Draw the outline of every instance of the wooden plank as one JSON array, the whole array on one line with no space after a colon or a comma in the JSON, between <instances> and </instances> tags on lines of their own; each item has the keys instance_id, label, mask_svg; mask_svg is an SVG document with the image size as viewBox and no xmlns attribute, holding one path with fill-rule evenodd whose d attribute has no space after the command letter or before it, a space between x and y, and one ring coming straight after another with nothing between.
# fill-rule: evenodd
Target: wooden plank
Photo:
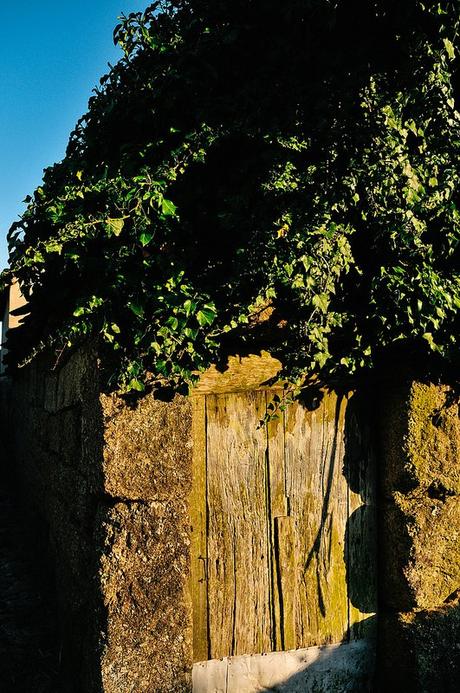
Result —
<instances>
[{"instance_id":1,"label":"wooden plank","mask_svg":"<svg viewBox=\"0 0 460 693\"><path fill-rule=\"evenodd\" d=\"M287 494L290 502L290 513L294 516L296 524L296 535L298 606L296 613L297 647L303 647L341 641L346 635L348 624L348 600L346 578L345 532L348 514L348 496L347 485L343 472L343 433L345 402L332 393L325 396L319 408L311 412L305 410L300 403L287 408L285 433Z\"/></svg>"},{"instance_id":2,"label":"wooden plank","mask_svg":"<svg viewBox=\"0 0 460 693\"><path fill-rule=\"evenodd\" d=\"M357 394L350 398L347 408L345 431L345 449L344 472L349 488L349 516L346 537L348 555L347 570L347 579L349 603L349 634L351 639L374 637L376 629L377 593L377 558L376 551L377 545L376 490L376 462L371 433L371 428L365 401Z\"/></svg>"},{"instance_id":3,"label":"wooden plank","mask_svg":"<svg viewBox=\"0 0 460 693\"><path fill-rule=\"evenodd\" d=\"M215 366L211 366L208 370L201 375L199 381L194 387L191 394L211 394L237 392L253 390L264 386L267 381L275 377L281 368L281 362L273 357L266 351L261 351L260 355L251 354L243 357L235 356L230 356L225 370L219 371Z\"/></svg>"},{"instance_id":4,"label":"wooden plank","mask_svg":"<svg viewBox=\"0 0 460 693\"><path fill-rule=\"evenodd\" d=\"M266 431L257 427L265 412L265 395L262 391L249 393L207 396L207 485L209 514L208 523L208 582L210 654L214 659L229 655L269 651L272 647L270 603L270 579L266 497Z\"/></svg>"},{"instance_id":5,"label":"wooden plank","mask_svg":"<svg viewBox=\"0 0 460 693\"><path fill-rule=\"evenodd\" d=\"M275 517L275 535L277 564L281 618L281 641L283 650L295 649L297 644L296 631L296 598L297 594L296 583L295 527L294 517Z\"/></svg>"},{"instance_id":6,"label":"wooden plank","mask_svg":"<svg viewBox=\"0 0 460 693\"><path fill-rule=\"evenodd\" d=\"M287 504L284 453L284 412L280 412L278 419L268 422L267 427L267 443L269 463L269 479L270 511L272 519L278 516L286 516L288 512ZM266 391L266 405L270 404L275 394L282 394L282 391L272 390Z\"/></svg>"},{"instance_id":7,"label":"wooden plank","mask_svg":"<svg viewBox=\"0 0 460 693\"><path fill-rule=\"evenodd\" d=\"M207 526L206 489L206 396L191 397L192 411L192 438L193 444L192 467L192 486L190 498L191 532L191 585L193 624L193 661L200 661L208 659L208 607L207 584L207 539L206 534Z\"/></svg>"},{"instance_id":8,"label":"wooden plank","mask_svg":"<svg viewBox=\"0 0 460 693\"><path fill-rule=\"evenodd\" d=\"M288 510L285 484L284 435L284 413L281 412L279 418L268 423L267 428L268 472L268 488L270 521L269 526L271 551L270 552L272 592L273 650L283 650L281 596L279 586L279 573L277 568L275 538L275 518L287 515ZM272 390L266 393L266 404L270 403L276 391Z\"/></svg>"}]
</instances>

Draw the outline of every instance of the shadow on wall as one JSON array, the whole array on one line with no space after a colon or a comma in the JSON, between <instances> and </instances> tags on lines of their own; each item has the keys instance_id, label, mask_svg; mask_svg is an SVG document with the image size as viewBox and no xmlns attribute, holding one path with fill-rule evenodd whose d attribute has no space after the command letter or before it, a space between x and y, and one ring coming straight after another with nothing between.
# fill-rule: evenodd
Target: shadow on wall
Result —
<instances>
[{"instance_id":1,"label":"shadow on wall","mask_svg":"<svg viewBox=\"0 0 460 693\"><path fill-rule=\"evenodd\" d=\"M380 660L377 690L385 693L389 690L402 691L409 693L457 693L460 689L460 589L439 608L407 613L389 613L382 616L380 628Z\"/></svg>"},{"instance_id":2,"label":"shadow on wall","mask_svg":"<svg viewBox=\"0 0 460 693\"><path fill-rule=\"evenodd\" d=\"M10 459L0 443L0 462L2 474L0 482L0 686L2 693L50 693L50 686L55 680L59 662L55 596L52 581L44 580L40 568L41 558L36 542L32 541L31 522L14 486L10 484L7 474Z\"/></svg>"},{"instance_id":3,"label":"shadow on wall","mask_svg":"<svg viewBox=\"0 0 460 693\"><path fill-rule=\"evenodd\" d=\"M441 608L408 615L394 615L390 623L386 622L383 628L383 638L388 637L390 642L385 643L385 653L389 658L386 675L377 674L374 680L370 671L370 664L375 658L376 619L372 616L361 624L363 639L341 644L262 656L234 658L242 660L235 673L230 670L235 666L230 665L225 693L320 693L365 693L393 691L397 693L458 693L460 680L460 592ZM295 674L283 676L283 666L290 665L298 669ZM209 693L213 688L194 687L194 693ZM247 679L246 688L239 684L242 675ZM273 658L271 670L275 675L263 672L270 668L270 658Z\"/></svg>"},{"instance_id":4,"label":"shadow on wall","mask_svg":"<svg viewBox=\"0 0 460 693\"><path fill-rule=\"evenodd\" d=\"M374 677L376 666L377 613L377 522L375 441L373 437L373 416L370 393L363 391L354 394L347 403L344 427L344 452L342 472L346 480L350 495L354 495L354 504L361 504L350 515L347 521L344 540L344 558L349 606L349 627L343 637L343 644L330 648L323 648L321 657L304 672L300 672L285 682L279 690L288 693L296 693L302 691L350 691L363 692L375 689ZM337 455L342 399L339 395L337 400L333 443L330 455L328 481L324 501L320 528L312 551L319 552L328 515L334 466L341 457Z\"/></svg>"},{"instance_id":5,"label":"shadow on wall","mask_svg":"<svg viewBox=\"0 0 460 693\"><path fill-rule=\"evenodd\" d=\"M344 544L344 561L347 569L346 578L350 608L361 614L360 619L354 623L350 612L350 626L344 635L342 644L309 649L318 651L317 659L300 671L268 691L283 693L362 693L375 690L376 647L377 635L377 615L372 615L365 618L362 614L375 614L377 610L377 554L375 441L372 436L372 411L369 406L371 400L368 392L354 394L347 404L344 433L345 443L343 470L349 489L362 503L349 517L346 526ZM335 453L339 436L339 414L342 400L338 396L335 423L334 437L329 464L329 480L333 478L335 461L341 458ZM321 524L313 550L319 551L328 514L331 486L329 481L324 499Z\"/></svg>"},{"instance_id":6,"label":"shadow on wall","mask_svg":"<svg viewBox=\"0 0 460 693\"><path fill-rule=\"evenodd\" d=\"M96 693L104 689L99 665L102 645L100 633L106 631L106 610L101 598L97 575L99 559L97 548L98 512L103 485L103 437L102 414L99 398L94 354L90 349L75 356L58 371L53 370L51 361L42 357L17 373L12 384L5 379L2 386L2 423L4 438L9 450L11 480L28 512L27 520L39 560L35 566L49 585L54 584L58 608L59 632L58 636L59 668L56 678L46 689L50 693Z\"/></svg>"},{"instance_id":7,"label":"shadow on wall","mask_svg":"<svg viewBox=\"0 0 460 693\"><path fill-rule=\"evenodd\" d=\"M146 397L132 410L118 398L100 394L98 379L97 348L87 344L56 370L52 361L42 356L15 375L14 386L4 405L1 418L14 460L15 481L27 506L34 512L32 527L36 535L36 543L56 585L60 631L60 676L53 693L101 693L188 691L190 682L188 629L189 617L185 586L188 567L189 522L186 504L190 487L191 407L184 397L167 404Z\"/></svg>"},{"instance_id":8,"label":"shadow on wall","mask_svg":"<svg viewBox=\"0 0 460 693\"><path fill-rule=\"evenodd\" d=\"M362 640L319 648L319 653L314 662L307 664L304 670L298 672L283 682L269 689L270 693L367 693L373 691L373 664L375 660L375 645L373 639L375 632L375 618L369 617L366 627L369 631L369 640Z\"/></svg>"},{"instance_id":9,"label":"shadow on wall","mask_svg":"<svg viewBox=\"0 0 460 693\"><path fill-rule=\"evenodd\" d=\"M209 693L217 691L224 693L324 693L366 692L372 690L369 683L369 662L373 655L373 646L368 642L362 640L354 642L258 655L244 655L195 665L193 673L193 693Z\"/></svg>"},{"instance_id":10,"label":"shadow on wall","mask_svg":"<svg viewBox=\"0 0 460 693\"><path fill-rule=\"evenodd\" d=\"M357 493L364 489L363 504L349 518L346 531L346 543L349 553L347 580L350 603L364 613L376 611L376 597L379 592L379 607L378 625L374 617L350 627L349 638L377 635L377 666L372 690L386 693L390 690L403 693L457 693L460 689L460 589L438 608L401 613L383 608L388 596L382 593L385 583L384 578L378 586L375 581L377 576L370 566L378 566L379 575L397 572L400 581L409 557L408 524L402 527L405 531L390 538L394 544L393 565L384 565L378 547L379 532L388 531L381 514L378 528L376 508L382 493L382 482L378 483L377 504L369 504L362 475L377 443L372 438L374 432L378 430L379 422L370 409L373 394L364 392L352 398L347 409L344 472L350 491ZM359 543L363 527L369 528L369 534L378 540L372 544ZM404 414L399 413L399 425L404 425ZM387 590L399 582L387 581ZM387 549L387 555L392 559L392 552ZM401 449L401 468L404 459Z\"/></svg>"}]
</instances>

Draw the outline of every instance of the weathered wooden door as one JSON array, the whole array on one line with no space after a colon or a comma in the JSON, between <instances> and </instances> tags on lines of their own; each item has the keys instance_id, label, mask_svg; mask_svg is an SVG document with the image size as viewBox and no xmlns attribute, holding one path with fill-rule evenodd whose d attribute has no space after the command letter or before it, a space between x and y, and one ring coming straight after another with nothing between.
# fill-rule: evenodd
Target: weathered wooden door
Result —
<instances>
[{"instance_id":1,"label":"weathered wooden door","mask_svg":"<svg viewBox=\"0 0 460 693\"><path fill-rule=\"evenodd\" d=\"M375 613L375 549L374 464L369 439L352 399L327 393L317 410L309 411L299 404L290 405L281 418L261 428L259 424L275 391L259 389L250 391L199 394L194 397L194 481L192 503L192 587L194 618L193 629L194 658L196 662L232 657L350 642L364 637ZM205 688L203 676L197 675L194 690L200 692L219 688ZM242 688L241 680L235 690L260 690L255 687Z\"/></svg>"}]
</instances>

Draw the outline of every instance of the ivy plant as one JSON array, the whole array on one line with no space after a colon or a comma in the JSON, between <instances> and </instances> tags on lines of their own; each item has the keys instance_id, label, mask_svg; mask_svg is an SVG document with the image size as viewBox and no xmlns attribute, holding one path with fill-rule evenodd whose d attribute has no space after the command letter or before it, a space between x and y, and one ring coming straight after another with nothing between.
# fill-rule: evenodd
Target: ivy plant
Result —
<instances>
[{"instance_id":1,"label":"ivy plant","mask_svg":"<svg viewBox=\"0 0 460 693\"><path fill-rule=\"evenodd\" d=\"M410 350L453 364L459 351L460 258L460 116L457 106L458 11L455 2L310 0L168 0L121 18L114 35L124 57L104 76L70 138L65 159L45 171L43 183L27 200L27 210L9 232L10 264L3 281L17 277L29 302L22 326L11 335L10 365L19 366L50 347L60 357L91 337L100 337L102 366L108 386L141 393L151 382L177 390L187 386L212 363L221 362L228 353L266 348L283 362L283 376L299 383L306 374L320 382L343 379L374 367L386 352Z\"/></svg>"}]
</instances>

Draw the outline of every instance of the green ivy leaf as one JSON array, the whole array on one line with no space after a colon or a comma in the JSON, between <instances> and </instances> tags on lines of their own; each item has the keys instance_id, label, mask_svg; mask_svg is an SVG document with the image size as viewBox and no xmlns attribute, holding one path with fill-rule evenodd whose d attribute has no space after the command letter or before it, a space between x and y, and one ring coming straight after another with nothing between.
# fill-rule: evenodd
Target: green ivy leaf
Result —
<instances>
[{"instance_id":1,"label":"green ivy leaf","mask_svg":"<svg viewBox=\"0 0 460 693\"><path fill-rule=\"evenodd\" d=\"M192 340L195 340L197 336L198 332L198 330L187 327L185 328L184 329L184 333L186 337Z\"/></svg>"},{"instance_id":2,"label":"green ivy leaf","mask_svg":"<svg viewBox=\"0 0 460 693\"><path fill-rule=\"evenodd\" d=\"M107 230L110 232L108 233L116 236L120 235L123 229L124 225L124 218L107 218Z\"/></svg>"},{"instance_id":3,"label":"green ivy leaf","mask_svg":"<svg viewBox=\"0 0 460 693\"><path fill-rule=\"evenodd\" d=\"M55 252L59 254L61 253L63 248L63 244L59 242L55 241L49 241L47 242L46 243L46 248L47 252L51 252L49 253Z\"/></svg>"},{"instance_id":4,"label":"green ivy leaf","mask_svg":"<svg viewBox=\"0 0 460 693\"><path fill-rule=\"evenodd\" d=\"M144 247L149 244L153 237L153 233L142 233L139 237L142 246Z\"/></svg>"},{"instance_id":5,"label":"green ivy leaf","mask_svg":"<svg viewBox=\"0 0 460 693\"><path fill-rule=\"evenodd\" d=\"M196 313L196 317L200 326L202 327L210 325L214 322L216 316L216 312L214 307L210 305L205 305Z\"/></svg>"},{"instance_id":6,"label":"green ivy leaf","mask_svg":"<svg viewBox=\"0 0 460 693\"><path fill-rule=\"evenodd\" d=\"M164 216L170 216L175 215L177 208L175 204L171 201L165 198L163 198L161 204L161 210Z\"/></svg>"},{"instance_id":7,"label":"green ivy leaf","mask_svg":"<svg viewBox=\"0 0 460 693\"><path fill-rule=\"evenodd\" d=\"M143 317L144 315L144 307L140 304L132 303L132 301L129 305L130 310L137 316L139 317Z\"/></svg>"},{"instance_id":8,"label":"green ivy leaf","mask_svg":"<svg viewBox=\"0 0 460 693\"><path fill-rule=\"evenodd\" d=\"M184 307L186 316L188 317L192 313L193 313L196 308L197 303L189 299L187 299L184 303Z\"/></svg>"},{"instance_id":9,"label":"green ivy leaf","mask_svg":"<svg viewBox=\"0 0 460 693\"><path fill-rule=\"evenodd\" d=\"M144 392L145 390L145 385L140 380L136 378L132 378L129 382L127 387L128 391L133 391Z\"/></svg>"},{"instance_id":10,"label":"green ivy leaf","mask_svg":"<svg viewBox=\"0 0 460 693\"><path fill-rule=\"evenodd\" d=\"M312 299L312 305L320 309L323 313L327 312L329 305L329 298L327 294L322 293L320 294L315 294Z\"/></svg>"},{"instance_id":11,"label":"green ivy leaf","mask_svg":"<svg viewBox=\"0 0 460 693\"><path fill-rule=\"evenodd\" d=\"M179 322L177 318L173 316L171 316L166 322L166 323L171 330L176 331L179 325Z\"/></svg>"},{"instance_id":12,"label":"green ivy leaf","mask_svg":"<svg viewBox=\"0 0 460 693\"><path fill-rule=\"evenodd\" d=\"M445 48L450 60L454 60L455 58L455 49L452 43L448 38L444 38L443 41Z\"/></svg>"}]
</instances>

